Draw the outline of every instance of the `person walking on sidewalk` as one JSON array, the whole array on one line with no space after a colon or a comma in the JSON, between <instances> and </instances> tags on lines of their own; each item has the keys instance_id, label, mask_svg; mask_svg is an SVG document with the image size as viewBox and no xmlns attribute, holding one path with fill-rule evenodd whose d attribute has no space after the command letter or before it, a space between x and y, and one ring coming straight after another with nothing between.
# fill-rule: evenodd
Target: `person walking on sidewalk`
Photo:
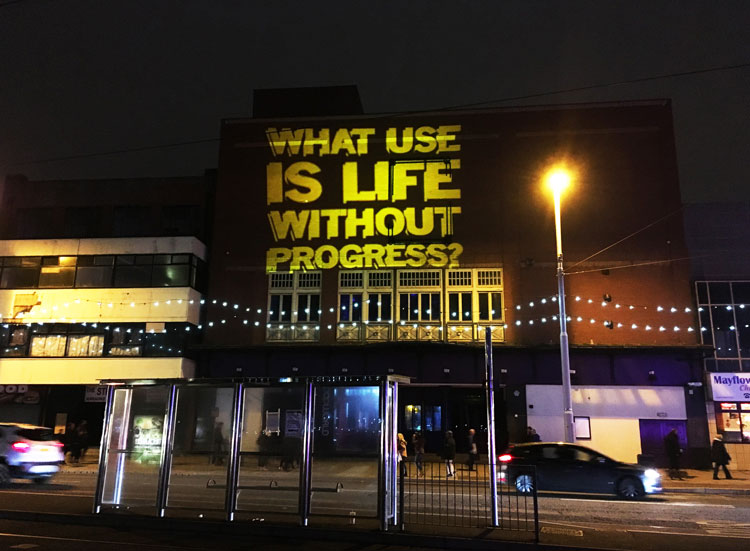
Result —
<instances>
[{"instance_id":1,"label":"person walking on sidewalk","mask_svg":"<svg viewBox=\"0 0 750 551\"><path fill-rule=\"evenodd\" d=\"M425 450L425 440L420 432L414 432L412 436L412 442L414 450L415 456L415 463L417 470L417 477L424 476L424 467L423 463Z\"/></svg>"},{"instance_id":2,"label":"person walking on sidewalk","mask_svg":"<svg viewBox=\"0 0 750 551\"><path fill-rule=\"evenodd\" d=\"M682 480L681 474L679 468L679 458L682 451L680 447L678 434L676 428L672 428L671 430L664 439L664 447L669 460L669 473L670 479L677 479Z\"/></svg>"},{"instance_id":3,"label":"person walking on sidewalk","mask_svg":"<svg viewBox=\"0 0 750 551\"><path fill-rule=\"evenodd\" d=\"M719 434L713 439L711 450L711 459L714 464L713 479L717 480L719 479L718 475L719 467L722 467L726 479L733 479L729 471L728 472L727 464L732 460L723 441L723 436Z\"/></svg>"},{"instance_id":4,"label":"person walking on sidewalk","mask_svg":"<svg viewBox=\"0 0 750 551\"><path fill-rule=\"evenodd\" d=\"M451 430L447 431L446 430L442 455L445 462L446 468L446 476L449 478L455 476L455 468L454 463L456 452L456 443Z\"/></svg>"},{"instance_id":5,"label":"person walking on sidewalk","mask_svg":"<svg viewBox=\"0 0 750 551\"><path fill-rule=\"evenodd\" d=\"M471 428L469 431L467 440L468 446L468 460L467 465L469 471L475 471L475 464L478 460L478 448L476 443L475 434L475 429Z\"/></svg>"},{"instance_id":6,"label":"person walking on sidewalk","mask_svg":"<svg viewBox=\"0 0 750 551\"><path fill-rule=\"evenodd\" d=\"M405 476L407 475L406 458L407 460L407 443L403 434L398 432L397 437L397 449L398 457L397 457L400 469L399 474Z\"/></svg>"}]
</instances>

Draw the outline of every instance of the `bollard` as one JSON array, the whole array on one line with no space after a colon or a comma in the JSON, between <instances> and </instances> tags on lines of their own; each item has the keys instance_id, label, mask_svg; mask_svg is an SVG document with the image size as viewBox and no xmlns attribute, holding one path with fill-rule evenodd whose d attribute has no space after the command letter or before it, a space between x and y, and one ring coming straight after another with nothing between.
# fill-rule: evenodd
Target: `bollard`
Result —
<instances>
[{"instance_id":1,"label":"bollard","mask_svg":"<svg viewBox=\"0 0 750 551\"><path fill-rule=\"evenodd\" d=\"M356 511L350 511L349 516L350 514L350 525L355 525L356 523Z\"/></svg>"}]
</instances>

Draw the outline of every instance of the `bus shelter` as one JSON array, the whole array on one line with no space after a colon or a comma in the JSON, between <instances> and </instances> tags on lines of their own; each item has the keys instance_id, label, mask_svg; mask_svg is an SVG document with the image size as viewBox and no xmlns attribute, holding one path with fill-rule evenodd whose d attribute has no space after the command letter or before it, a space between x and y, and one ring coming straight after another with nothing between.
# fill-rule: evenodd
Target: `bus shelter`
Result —
<instances>
[{"instance_id":1,"label":"bus shelter","mask_svg":"<svg viewBox=\"0 0 750 551\"><path fill-rule=\"evenodd\" d=\"M213 380L102 380L108 388L94 508L95 513L123 513L248 521L290 522L305 525L316 522L338 522L385 530L398 523L396 502L397 486L396 418L398 385L409 380L399 376L368 376L358 377L257 378Z\"/></svg>"}]
</instances>

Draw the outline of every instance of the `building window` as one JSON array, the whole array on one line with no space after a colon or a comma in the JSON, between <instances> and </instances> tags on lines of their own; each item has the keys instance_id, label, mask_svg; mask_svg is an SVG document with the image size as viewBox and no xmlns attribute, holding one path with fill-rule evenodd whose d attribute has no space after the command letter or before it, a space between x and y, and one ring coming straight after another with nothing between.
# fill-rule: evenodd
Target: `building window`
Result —
<instances>
[{"instance_id":1,"label":"building window","mask_svg":"<svg viewBox=\"0 0 750 551\"><path fill-rule=\"evenodd\" d=\"M725 442L734 443L750 443L750 402L715 402L717 432L723 435Z\"/></svg>"},{"instance_id":2,"label":"building window","mask_svg":"<svg viewBox=\"0 0 750 551\"><path fill-rule=\"evenodd\" d=\"M291 322L292 316L292 294L270 294L269 319L270 322Z\"/></svg>"},{"instance_id":3,"label":"building window","mask_svg":"<svg viewBox=\"0 0 750 551\"><path fill-rule=\"evenodd\" d=\"M368 297L366 301L368 314L366 319L370 322L381 322L386 321L390 322L392 320L391 301L392 296L391 293L377 293L369 292Z\"/></svg>"},{"instance_id":4,"label":"building window","mask_svg":"<svg viewBox=\"0 0 750 551\"><path fill-rule=\"evenodd\" d=\"M477 270L477 285L481 287L490 286L494 286L498 287L502 286L502 270L498 269L494 269L490 270Z\"/></svg>"},{"instance_id":5,"label":"building window","mask_svg":"<svg viewBox=\"0 0 750 551\"><path fill-rule=\"evenodd\" d=\"M481 292L477 293L478 299L478 312L480 321L497 321L503 319L502 292Z\"/></svg>"},{"instance_id":6,"label":"building window","mask_svg":"<svg viewBox=\"0 0 750 551\"><path fill-rule=\"evenodd\" d=\"M421 405L406 405L404 411L404 426L407 431L422 431L422 410Z\"/></svg>"},{"instance_id":7,"label":"building window","mask_svg":"<svg viewBox=\"0 0 750 551\"><path fill-rule=\"evenodd\" d=\"M21 357L26 356L26 350L28 342L29 330L28 326L5 324L0 329L0 355L7 357Z\"/></svg>"},{"instance_id":8,"label":"building window","mask_svg":"<svg viewBox=\"0 0 750 551\"><path fill-rule=\"evenodd\" d=\"M448 285L452 287L461 286L472 286L472 270L452 270L448 272Z\"/></svg>"},{"instance_id":9,"label":"building window","mask_svg":"<svg viewBox=\"0 0 750 551\"><path fill-rule=\"evenodd\" d=\"M356 271L341 271L339 275L339 299L338 322L351 322L351 323L363 321L377 323L388 323L392 322L391 306L392 294L381 290L387 287L390 291L391 272L383 271L372 271L368 272Z\"/></svg>"},{"instance_id":10,"label":"building window","mask_svg":"<svg viewBox=\"0 0 750 551\"><path fill-rule=\"evenodd\" d=\"M270 274L269 283L269 302L268 323L319 322L321 311L320 300L321 272L306 272L278 273ZM303 340L310 340L308 337Z\"/></svg>"},{"instance_id":11,"label":"building window","mask_svg":"<svg viewBox=\"0 0 750 551\"><path fill-rule=\"evenodd\" d=\"M297 321L302 322L308 322L319 321L321 311L320 310L320 295L316 294L299 294L297 297Z\"/></svg>"},{"instance_id":12,"label":"building window","mask_svg":"<svg viewBox=\"0 0 750 551\"><path fill-rule=\"evenodd\" d=\"M73 256L47 257L42 259L42 263L38 286L41 288L69 288L74 286L76 271L76 262L77 258Z\"/></svg>"},{"instance_id":13,"label":"building window","mask_svg":"<svg viewBox=\"0 0 750 551\"><path fill-rule=\"evenodd\" d=\"M424 425L426 431L442 431L442 406L425 406L424 411Z\"/></svg>"},{"instance_id":14,"label":"building window","mask_svg":"<svg viewBox=\"0 0 750 551\"><path fill-rule=\"evenodd\" d=\"M392 279L390 271L372 271L367 273L367 284L368 288L392 288Z\"/></svg>"},{"instance_id":15,"label":"building window","mask_svg":"<svg viewBox=\"0 0 750 551\"><path fill-rule=\"evenodd\" d=\"M67 356L74 357L81 357L102 356L104 349L104 335L71 335L68 337L67 350Z\"/></svg>"},{"instance_id":16,"label":"building window","mask_svg":"<svg viewBox=\"0 0 750 551\"><path fill-rule=\"evenodd\" d=\"M339 272L339 288L363 288L363 272Z\"/></svg>"},{"instance_id":17,"label":"building window","mask_svg":"<svg viewBox=\"0 0 750 551\"><path fill-rule=\"evenodd\" d=\"M440 293L400 293L399 297L400 317L400 321L438 321L441 319L440 300Z\"/></svg>"},{"instance_id":18,"label":"building window","mask_svg":"<svg viewBox=\"0 0 750 551\"><path fill-rule=\"evenodd\" d=\"M449 301L448 307L449 311L449 321L472 321L472 293L470 292L452 293L448 293Z\"/></svg>"},{"instance_id":19,"label":"building window","mask_svg":"<svg viewBox=\"0 0 750 551\"><path fill-rule=\"evenodd\" d=\"M420 270L418 271L399 271L399 287L431 287L440 286L441 279L439 270Z\"/></svg>"},{"instance_id":20,"label":"building window","mask_svg":"<svg viewBox=\"0 0 750 551\"><path fill-rule=\"evenodd\" d=\"M339 322L358 322L362 320L362 293L341 293L339 296Z\"/></svg>"},{"instance_id":21,"label":"building window","mask_svg":"<svg viewBox=\"0 0 750 551\"><path fill-rule=\"evenodd\" d=\"M714 350L713 358L704 359L706 371L750 371L750 281L719 282L711 281L700 281L695 283L700 327L701 341L703 345L713 346Z\"/></svg>"},{"instance_id":22,"label":"building window","mask_svg":"<svg viewBox=\"0 0 750 551\"><path fill-rule=\"evenodd\" d=\"M61 357L66 355L65 354L67 339L67 335L55 334L57 335L36 335L32 337L31 346L31 356Z\"/></svg>"}]
</instances>

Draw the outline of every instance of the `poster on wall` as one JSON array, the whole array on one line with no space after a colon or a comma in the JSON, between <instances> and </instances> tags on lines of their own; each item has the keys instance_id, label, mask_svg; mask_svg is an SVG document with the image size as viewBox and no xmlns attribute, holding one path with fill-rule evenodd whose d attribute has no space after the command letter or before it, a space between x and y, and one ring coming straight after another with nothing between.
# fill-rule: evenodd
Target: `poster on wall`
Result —
<instances>
[{"instance_id":1,"label":"poster on wall","mask_svg":"<svg viewBox=\"0 0 750 551\"><path fill-rule=\"evenodd\" d=\"M0 404L18 404L35 405L40 403L40 390L36 387L20 384L22 385L0 385Z\"/></svg>"}]
</instances>

